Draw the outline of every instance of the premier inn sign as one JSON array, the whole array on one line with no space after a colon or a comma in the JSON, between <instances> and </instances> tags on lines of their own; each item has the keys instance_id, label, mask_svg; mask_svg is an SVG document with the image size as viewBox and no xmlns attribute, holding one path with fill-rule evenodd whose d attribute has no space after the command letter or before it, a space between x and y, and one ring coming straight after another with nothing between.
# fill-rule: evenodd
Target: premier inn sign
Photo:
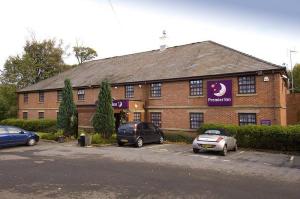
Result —
<instances>
[{"instance_id":1,"label":"premier inn sign","mask_svg":"<svg viewBox=\"0 0 300 199\"><path fill-rule=\"evenodd\" d=\"M212 81L207 81L207 100L208 106L232 106L232 80L216 80Z\"/></svg>"},{"instance_id":2,"label":"premier inn sign","mask_svg":"<svg viewBox=\"0 0 300 199\"><path fill-rule=\"evenodd\" d=\"M113 108L128 109L129 107L129 101L127 100L113 100L112 105Z\"/></svg>"}]
</instances>

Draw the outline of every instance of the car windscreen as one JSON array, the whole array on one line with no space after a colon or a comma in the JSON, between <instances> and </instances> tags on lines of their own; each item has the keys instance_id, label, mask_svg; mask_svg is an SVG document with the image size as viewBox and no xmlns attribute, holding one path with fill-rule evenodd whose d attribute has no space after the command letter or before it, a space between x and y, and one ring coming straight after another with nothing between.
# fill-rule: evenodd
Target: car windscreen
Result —
<instances>
[{"instance_id":1,"label":"car windscreen","mask_svg":"<svg viewBox=\"0 0 300 199\"><path fill-rule=\"evenodd\" d=\"M224 132L223 132L219 130L207 130L203 133L205 134L212 135L224 135Z\"/></svg>"},{"instance_id":2,"label":"car windscreen","mask_svg":"<svg viewBox=\"0 0 300 199\"><path fill-rule=\"evenodd\" d=\"M131 129L135 128L135 123L127 123L122 125L118 128L121 129Z\"/></svg>"}]
</instances>

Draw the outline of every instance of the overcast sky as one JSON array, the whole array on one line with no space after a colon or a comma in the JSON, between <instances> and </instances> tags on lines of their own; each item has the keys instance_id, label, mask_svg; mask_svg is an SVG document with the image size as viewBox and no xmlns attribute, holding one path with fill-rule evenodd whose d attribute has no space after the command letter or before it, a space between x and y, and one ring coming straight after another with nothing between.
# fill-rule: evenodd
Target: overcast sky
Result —
<instances>
[{"instance_id":1,"label":"overcast sky","mask_svg":"<svg viewBox=\"0 0 300 199\"><path fill-rule=\"evenodd\" d=\"M77 41L82 44L96 49L100 58L115 56L155 49L159 49L161 32L165 29L168 37L167 44L171 46L207 40L212 40L279 65L286 63L290 66L289 55L289 49L295 49L299 52L293 54L293 63L300 62L300 2L296 0L182 0L123 0L12 0L0 0L0 7L0 70L8 56L21 54L25 42L33 32L38 40L50 38L62 39L70 51ZM68 63L77 63L72 55L64 59Z\"/></svg>"}]
</instances>

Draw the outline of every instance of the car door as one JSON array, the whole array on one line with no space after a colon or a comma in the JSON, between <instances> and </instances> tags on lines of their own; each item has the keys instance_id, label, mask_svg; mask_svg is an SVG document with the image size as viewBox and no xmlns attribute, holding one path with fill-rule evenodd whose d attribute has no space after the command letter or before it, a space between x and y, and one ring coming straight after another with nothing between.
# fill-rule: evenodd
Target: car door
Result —
<instances>
[{"instance_id":1,"label":"car door","mask_svg":"<svg viewBox=\"0 0 300 199\"><path fill-rule=\"evenodd\" d=\"M160 136L157 130L156 131L156 127L151 123L148 123L148 126L150 130L149 133L150 133L149 135L151 138L151 142L155 142L159 141L160 137Z\"/></svg>"},{"instance_id":2,"label":"car door","mask_svg":"<svg viewBox=\"0 0 300 199\"><path fill-rule=\"evenodd\" d=\"M141 136L143 137L144 141L144 143L148 143L151 142L151 133L149 128L148 123L143 123L143 126Z\"/></svg>"},{"instance_id":3,"label":"car door","mask_svg":"<svg viewBox=\"0 0 300 199\"><path fill-rule=\"evenodd\" d=\"M21 129L14 127L8 127L6 128L8 132L11 137L11 143L14 144L25 144L27 141L28 137L26 133Z\"/></svg>"},{"instance_id":4,"label":"car door","mask_svg":"<svg viewBox=\"0 0 300 199\"><path fill-rule=\"evenodd\" d=\"M6 129L7 128L1 127L0 128L0 146L8 146L11 142L11 137L8 133Z\"/></svg>"}]
</instances>

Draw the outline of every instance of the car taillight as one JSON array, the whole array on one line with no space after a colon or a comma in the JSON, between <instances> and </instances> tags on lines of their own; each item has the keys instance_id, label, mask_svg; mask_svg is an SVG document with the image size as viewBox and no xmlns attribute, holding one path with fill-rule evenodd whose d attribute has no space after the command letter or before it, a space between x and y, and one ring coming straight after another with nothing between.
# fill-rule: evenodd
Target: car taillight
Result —
<instances>
[{"instance_id":1,"label":"car taillight","mask_svg":"<svg viewBox=\"0 0 300 199\"><path fill-rule=\"evenodd\" d=\"M217 142L221 142L219 141L223 140L223 137L218 137L219 138L215 141Z\"/></svg>"}]
</instances>

